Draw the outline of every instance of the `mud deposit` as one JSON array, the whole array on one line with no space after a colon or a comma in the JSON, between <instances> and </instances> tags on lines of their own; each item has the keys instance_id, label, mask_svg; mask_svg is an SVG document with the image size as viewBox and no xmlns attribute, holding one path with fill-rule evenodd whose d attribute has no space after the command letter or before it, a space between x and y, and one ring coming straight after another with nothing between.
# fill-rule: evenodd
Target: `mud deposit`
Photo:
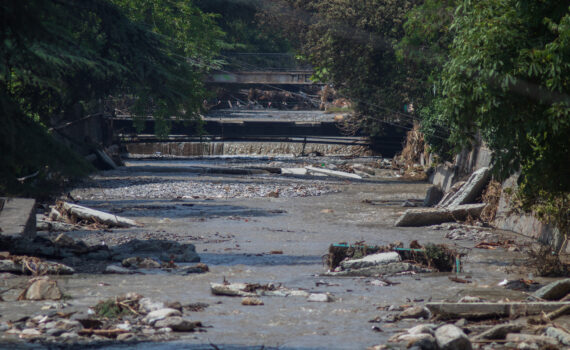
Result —
<instances>
[{"instance_id":1,"label":"mud deposit","mask_svg":"<svg viewBox=\"0 0 570 350\"><path fill-rule=\"evenodd\" d=\"M270 349L361 349L386 342L396 331L423 322L419 320L373 323L368 321L391 314L386 307L446 299L454 301L465 295L483 295L491 301L507 297L512 300L523 299L522 293L508 292L496 285L505 278L514 279L517 275L507 275L507 267L521 256L501 250L470 250L475 243L470 241L454 241L444 238L446 231L424 228L395 228L394 221L405 210L403 202L423 200L428 184L401 181L388 170L380 176L357 180L312 176L288 176L272 173L245 175L214 174L196 170L201 167L242 168L286 166L292 167L332 162L336 160L316 158L299 161L295 159L195 160L128 162L126 167L97 175L70 193L80 204L133 219L144 226L126 229L69 232L69 236L90 244L104 244L112 248L136 239L142 240L155 239L194 244L202 262L209 266L209 273L180 275L163 271L144 270L144 274L124 275L101 274L102 269L113 261L88 261L69 259L65 261L80 272L74 275L54 277L69 299L64 302L16 301L18 289L3 293L5 301L0 303L0 321L4 322L48 312L48 308L66 313L85 310L100 301L130 292L164 302L178 301L182 304L207 303L208 308L184 314L192 321L202 321L204 331L171 335L140 342L121 343L113 340L96 343L76 339L49 345L53 348L92 348L113 349ZM467 251L461 276L470 275L471 284L458 284L449 280L449 274L423 274L394 276L389 279L399 284L386 286L375 282L376 278L324 277L323 257L331 243L364 241L380 246L399 240L407 246L411 240L455 245ZM242 305L241 298L214 296L210 290L210 283L270 283L311 293L331 293L334 302L309 302L306 297L261 296L264 305L252 306ZM28 344L16 336L3 334L0 340L0 348L44 348L40 340ZM27 277L5 275L0 282L5 289L26 282Z\"/></svg>"}]
</instances>

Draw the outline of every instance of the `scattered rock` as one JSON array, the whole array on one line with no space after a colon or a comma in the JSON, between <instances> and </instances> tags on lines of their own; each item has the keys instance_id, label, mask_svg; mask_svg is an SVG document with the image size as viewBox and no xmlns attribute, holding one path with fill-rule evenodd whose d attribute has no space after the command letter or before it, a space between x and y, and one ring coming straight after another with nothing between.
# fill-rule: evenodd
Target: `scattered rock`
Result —
<instances>
[{"instance_id":1,"label":"scattered rock","mask_svg":"<svg viewBox=\"0 0 570 350\"><path fill-rule=\"evenodd\" d=\"M29 328L22 330L19 335L20 338L25 339L29 339L36 338L40 336L41 336L41 332L36 329L32 328Z\"/></svg>"},{"instance_id":2,"label":"scattered rock","mask_svg":"<svg viewBox=\"0 0 570 350\"><path fill-rule=\"evenodd\" d=\"M399 319L410 318L416 318L414 319L421 318L428 319L431 317L431 313L426 307L422 306L414 306L405 310L398 315Z\"/></svg>"},{"instance_id":3,"label":"scattered rock","mask_svg":"<svg viewBox=\"0 0 570 350\"><path fill-rule=\"evenodd\" d=\"M136 256L138 257L133 257L125 259L122 262L122 266L125 267L131 267L147 269L160 268L161 264L153 259L140 257Z\"/></svg>"},{"instance_id":4,"label":"scattered rock","mask_svg":"<svg viewBox=\"0 0 570 350\"><path fill-rule=\"evenodd\" d=\"M565 296L570 293L570 278L567 278L550 283L544 286L532 294L536 297L547 300L559 300Z\"/></svg>"},{"instance_id":5,"label":"scattered rock","mask_svg":"<svg viewBox=\"0 0 570 350\"><path fill-rule=\"evenodd\" d=\"M173 331L178 332L189 332L194 331L197 326L201 326L199 322L192 322L181 317L177 316L172 316L174 317L169 317L159 320L154 323L154 327L160 329L169 328Z\"/></svg>"},{"instance_id":6,"label":"scattered rock","mask_svg":"<svg viewBox=\"0 0 570 350\"><path fill-rule=\"evenodd\" d=\"M18 298L18 300L60 300L63 296L63 294L57 285L57 282L50 279L46 277L41 277L30 280L29 286L22 292Z\"/></svg>"},{"instance_id":7,"label":"scattered rock","mask_svg":"<svg viewBox=\"0 0 570 350\"><path fill-rule=\"evenodd\" d=\"M149 313L143 318L143 322L152 325L156 322L165 318L175 316L180 316L182 315L180 311L175 309L165 308L153 311Z\"/></svg>"},{"instance_id":8,"label":"scattered rock","mask_svg":"<svg viewBox=\"0 0 570 350\"><path fill-rule=\"evenodd\" d=\"M408 334L429 334L433 335L434 334L434 330L437 326L433 324L422 324L408 329Z\"/></svg>"},{"instance_id":9,"label":"scattered rock","mask_svg":"<svg viewBox=\"0 0 570 350\"><path fill-rule=\"evenodd\" d=\"M557 346L559 345L558 341L554 338L548 336L538 335L526 334L522 333L518 334L514 333L510 333L506 335L506 341L516 343L532 343L536 344L540 346L548 345Z\"/></svg>"},{"instance_id":10,"label":"scattered rock","mask_svg":"<svg viewBox=\"0 0 570 350\"><path fill-rule=\"evenodd\" d=\"M417 346L421 349L437 349L436 341L433 335L427 334L406 334L400 335L396 340L400 342L407 342L406 348L410 348L413 346Z\"/></svg>"},{"instance_id":11,"label":"scattered rock","mask_svg":"<svg viewBox=\"0 0 570 350\"><path fill-rule=\"evenodd\" d=\"M553 338L558 340L561 343L565 345L570 346L570 333L567 332L563 330L553 327L548 327L546 330L546 335Z\"/></svg>"},{"instance_id":12,"label":"scattered rock","mask_svg":"<svg viewBox=\"0 0 570 350\"><path fill-rule=\"evenodd\" d=\"M241 304L244 305L253 306L264 305L263 301L261 299L253 297L246 297L242 299Z\"/></svg>"},{"instance_id":13,"label":"scattered rock","mask_svg":"<svg viewBox=\"0 0 570 350\"><path fill-rule=\"evenodd\" d=\"M471 350L472 348L471 343L463 331L459 328L453 325L444 325L436 330L435 335L436 340L438 345L441 350Z\"/></svg>"}]
</instances>

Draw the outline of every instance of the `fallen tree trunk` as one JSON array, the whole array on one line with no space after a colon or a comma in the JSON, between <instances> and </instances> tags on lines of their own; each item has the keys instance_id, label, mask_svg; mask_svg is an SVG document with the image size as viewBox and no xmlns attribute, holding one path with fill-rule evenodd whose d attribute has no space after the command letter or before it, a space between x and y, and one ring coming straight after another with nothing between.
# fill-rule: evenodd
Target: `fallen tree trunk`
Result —
<instances>
[{"instance_id":1,"label":"fallen tree trunk","mask_svg":"<svg viewBox=\"0 0 570 350\"><path fill-rule=\"evenodd\" d=\"M326 174L327 175L340 177L347 178L358 179L362 179L362 177L356 174L349 173L345 172L331 170L327 169L317 168L311 166L307 166L304 168L311 172Z\"/></svg>"},{"instance_id":2,"label":"fallen tree trunk","mask_svg":"<svg viewBox=\"0 0 570 350\"><path fill-rule=\"evenodd\" d=\"M128 227L137 226L138 224L134 221L130 219L118 216L104 212L85 207L65 202L62 205L64 210L68 213L80 219L93 221L99 223L117 227Z\"/></svg>"}]
</instances>

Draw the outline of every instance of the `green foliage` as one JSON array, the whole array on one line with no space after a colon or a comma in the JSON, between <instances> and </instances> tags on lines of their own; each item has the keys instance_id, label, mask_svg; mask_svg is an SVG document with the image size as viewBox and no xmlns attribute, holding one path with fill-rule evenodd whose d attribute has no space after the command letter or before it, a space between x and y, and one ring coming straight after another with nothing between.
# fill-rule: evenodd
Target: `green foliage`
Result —
<instances>
[{"instance_id":1,"label":"green foliage","mask_svg":"<svg viewBox=\"0 0 570 350\"><path fill-rule=\"evenodd\" d=\"M97 316L111 319L120 318L124 316L132 315L134 313L128 308L124 306L127 304L120 304L117 300L111 299L99 302L94 308Z\"/></svg>"},{"instance_id":2,"label":"green foliage","mask_svg":"<svg viewBox=\"0 0 570 350\"><path fill-rule=\"evenodd\" d=\"M528 185L523 189L537 193L542 189L552 193L570 191L570 145L567 136L570 131L570 99L569 95L570 63L570 12L567 6L557 1L523 1L507 0L495 1L488 0L474 2L466 1L459 7L452 27L455 35L451 52L451 58L444 68L442 77L443 85L442 109L444 118L454 126L450 139L457 146L468 145L479 131L494 154L493 161L497 175L502 179L520 169L522 182Z\"/></svg>"}]
</instances>

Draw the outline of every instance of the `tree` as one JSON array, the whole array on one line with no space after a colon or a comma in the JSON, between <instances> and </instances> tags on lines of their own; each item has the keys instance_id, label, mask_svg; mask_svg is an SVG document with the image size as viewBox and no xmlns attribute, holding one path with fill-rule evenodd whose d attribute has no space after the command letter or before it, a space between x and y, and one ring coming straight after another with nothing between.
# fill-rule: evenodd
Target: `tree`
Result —
<instances>
[{"instance_id":1,"label":"tree","mask_svg":"<svg viewBox=\"0 0 570 350\"><path fill-rule=\"evenodd\" d=\"M127 97L135 101L132 110L137 115L153 115L159 122L158 134L166 134L169 117L192 118L201 106L203 98L202 75L216 54L221 32L210 17L181 0L148 1L139 9L145 9L145 19L153 19L153 27L143 21L142 14L134 11L135 3L122 2L123 10L109 0L33 0L23 1L8 0L0 2L0 120L3 126L0 130L3 180L14 181L15 177L31 173L47 165L50 157L40 157L50 152L37 143L22 154L23 145L32 145L34 140L23 141L26 128L34 129L43 141L49 136L31 123L35 121L49 127L54 119L74 118L77 105L88 111L96 111L101 101L110 97Z\"/></svg>"},{"instance_id":2,"label":"tree","mask_svg":"<svg viewBox=\"0 0 570 350\"><path fill-rule=\"evenodd\" d=\"M497 1L485 0L481 1L464 1L457 10L457 14L452 27L454 38L450 53L452 57L443 69L443 95L441 99L443 115L453 126L451 141L458 146L466 145L479 131L493 152L493 161L498 177L502 179L521 169L521 181L534 191L570 191L570 143L567 136L570 132L570 13L567 3L556 1L504 0Z\"/></svg>"}]
</instances>

